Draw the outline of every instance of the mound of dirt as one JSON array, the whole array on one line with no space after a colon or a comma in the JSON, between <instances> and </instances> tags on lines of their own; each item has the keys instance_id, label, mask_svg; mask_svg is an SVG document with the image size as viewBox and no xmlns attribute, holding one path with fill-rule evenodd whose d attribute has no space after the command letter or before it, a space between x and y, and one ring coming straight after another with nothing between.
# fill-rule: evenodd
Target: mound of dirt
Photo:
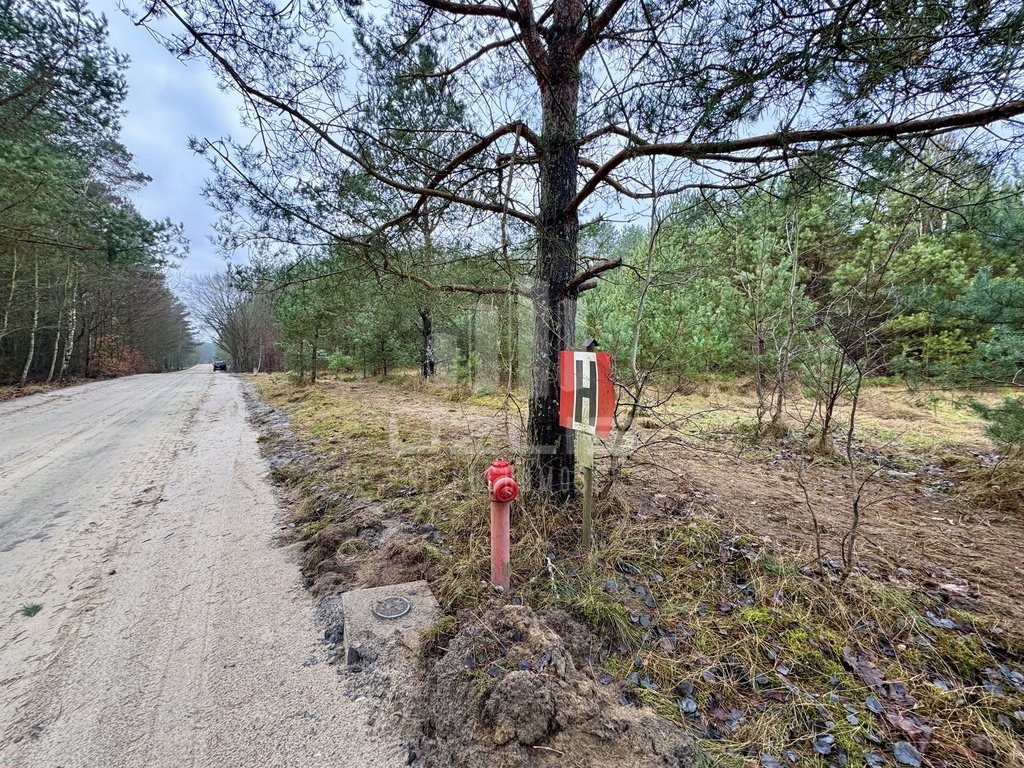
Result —
<instances>
[{"instance_id":1,"label":"mound of dirt","mask_svg":"<svg viewBox=\"0 0 1024 768\"><path fill-rule=\"evenodd\" d=\"M428 540L421 535L401 530L400 526L396 526L389 536L383 536L378 548L370 557L364 556L357 574L358 583L367 587L375 587L420 580L431 580L438 571L436 560L432 559L428 551Z\"/></svg>"},{"instance_id":2,"label":"mound of dirt","mask_svg":"<svg viewBox=\"0 0 1024 768\"><path fill-rule=\"evenodd\" d=\"M690 768L699 764L691 739L684 731L645 708L631 705L618 686L598 684L574 659L576 640L566 639L554 627L564 630L569 619L563 614L542 616L523 606L510 605L494 610L459 632L428 676L429 713L424 728L429 737L411 748L410 765L426 768L623 768ZM586 631L576 626L567 636L579 638Z\"/></svg>"}]
</instances>

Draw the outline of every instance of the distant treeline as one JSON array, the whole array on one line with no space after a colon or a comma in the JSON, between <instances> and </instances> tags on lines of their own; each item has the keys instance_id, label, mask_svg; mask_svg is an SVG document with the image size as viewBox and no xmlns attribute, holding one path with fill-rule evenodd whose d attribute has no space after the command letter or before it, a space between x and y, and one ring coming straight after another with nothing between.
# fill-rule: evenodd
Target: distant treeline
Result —
<instances>
[{"instance_id":1,"label":"distant treeline","mask_svg":"<svg viewBox=\"0 0 1024 768\"><path fill-rule=\"evenodd\" d=\"M130 199L150 179L134 168L132 156L117 140L126 87L123 74L127 59L108 46L106 21L75 2L45 4L14 2L0 8L0 331L0 384L78 376L109 376L179 368L194 361L194 347L184 308L167 285L165 268L188 247L178 226L143 218Z\"/></svg>"},{"instance_id":2,"label":"distant treeline","mask_svg":"<svg viewBox=\"0 0 1024 768\"><path fill-rule=\"evenodd\" d=\"M882 376L957 384L1024 385L1024 201L1019 180L999 176L967 155L937 151L926 174L915 164L893 166L878 185L847 186L808 162L775 182L735 192L676 197L655 207L647 227L618 228L598 222L582 231L581 249L588 259L621 259L622 267L605 273L582 298L577 343L592 336L615 357L619 382L634 388L642 381L662 388L711 373L747 377L758 393L758 430L778 429L793 393L814 397L821 441L835 429L834 408L856 393L865 379ZM458 386L496 390L528 384L534 316L526 299L531 283L528 271L512 275L517 292L502 295L433 291L416 281L362 270L359 256L340 246L292 264L207 280L204 306L221 305L222 347L239 350L245 368L258 367L261 348L264 365L280 365L276 352L302 379L324 369L379 376L400 367L418 367L427 375L440 371ZM473 286L493 264L493 253L435 251L429 257L447 281ZM530 264L528 252L509 263Z\"/></svg>"},{"instance_id":3,"label":"distant treeline","mask_svg":"<svg viewBox=\"0 0 1024 768\"><path fill-rule=\"evenodd\" d=\"M739 192L683 196L659 205L647 227L618 228L598 222L582 231L580 248L588 259L621 259L623 266L604 274L582 298L578 340L594 336L614 356L625 379L632 365L673 381L713 372L754 378L767 390L834 387L856 375L1004 384L1024 383L1024 203L1019 180L1001 178L968 157L950 155L929 160L943 175L902 164L875 187L847 188L812 166L801 166L782 180ZM533 316L524 296L434 292L413 281L361 271L359 258L340 248L250 277L260 289L258 301L238 291L231 306L245 306L261 328L273 327L273 344L284 351L289 366L304 373L314 367L379 374L400 366L430 367L432 361L461 376L487 371L486 384L499 387L522 382L530 355ZM493 265L493 253L432 253L447 281L471 284ZM528 271L512 277L525 295L531 284ZM513 263L530 264L527 253Z\"/></svg>"}]
</instances>

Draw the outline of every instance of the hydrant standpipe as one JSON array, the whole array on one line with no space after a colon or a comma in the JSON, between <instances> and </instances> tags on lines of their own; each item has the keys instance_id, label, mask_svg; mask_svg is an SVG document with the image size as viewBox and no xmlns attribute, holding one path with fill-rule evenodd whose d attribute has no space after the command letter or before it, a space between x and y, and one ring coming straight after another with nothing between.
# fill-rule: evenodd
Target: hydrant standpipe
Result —
<instances>
[{"instance_id":1,"label":"hydrant standpipe","mask_svg":"<svg viewBox=\"0 0 1024 768\"><path fill-rule=\"evenodd\" d=\"M490 500L491 524L491 579L493 584L507 591L510 585L510 504L518 495L519 488L512 476L512 468L508 461L499 458L495 460L486 472L486 476Z\"/></svg>"}]
</instances>

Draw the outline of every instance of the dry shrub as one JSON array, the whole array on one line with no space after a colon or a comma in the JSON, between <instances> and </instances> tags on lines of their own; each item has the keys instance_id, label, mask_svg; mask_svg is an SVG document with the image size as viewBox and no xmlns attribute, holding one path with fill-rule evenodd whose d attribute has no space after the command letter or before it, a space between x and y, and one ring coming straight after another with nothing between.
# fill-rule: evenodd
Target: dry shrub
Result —
<instances>
[{"instance_id":1,"label":"dry shrub","mask_svg":"<svg viewBox=\"0 0 1024 768\"><path fill-rule=\"evenodd\" d=\"M976 471L973 475L961 488L961 493L970 499L974 505L985 507L1001 512L1024 517L1024 457L1018 452L1012 456L983 471Z\"/></svg>"},{"instance_id":2,"label":"dry shrub","mask_svg":"<svg viewBox=\"0 0 1024 768\"><path fill-rule=\"evenodd\" d=\"M119 337L111 336L103 336L96 341L96 351L90 361L90 368L93 374L99 377L111 378L153 371L153 365L139 350L129 345L124 345Z\"/></svg>"}]
</instances>

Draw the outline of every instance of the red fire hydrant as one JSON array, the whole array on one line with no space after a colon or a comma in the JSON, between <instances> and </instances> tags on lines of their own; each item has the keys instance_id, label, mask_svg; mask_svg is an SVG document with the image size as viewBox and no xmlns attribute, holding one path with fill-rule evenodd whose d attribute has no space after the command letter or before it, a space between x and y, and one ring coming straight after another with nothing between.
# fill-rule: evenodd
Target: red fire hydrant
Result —
<instances>
[{"instance_id":1,"label":"red fire hydrant","mask_svg":"<svg viewBox=\"0 0 1024 768\"><path fill-rule=\"evenodd\" d=\"M491 578L493 584L507 591L510 585L510 518L509 507L511 502L517 498L519 490L518 486L512 475L513 469L507 460L499 458L495 460L485 473L490 496L491 524Z\"/></svg>"}]
</instances>

